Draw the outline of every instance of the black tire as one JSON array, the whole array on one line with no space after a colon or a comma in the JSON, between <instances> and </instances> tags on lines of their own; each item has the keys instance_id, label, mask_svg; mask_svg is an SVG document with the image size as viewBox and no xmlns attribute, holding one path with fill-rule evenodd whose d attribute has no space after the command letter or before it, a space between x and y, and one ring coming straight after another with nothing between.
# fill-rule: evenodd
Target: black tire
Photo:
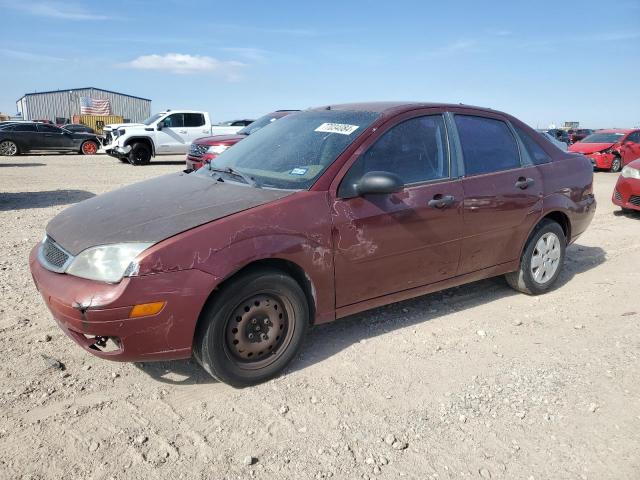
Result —
<instances>
[{"instance_id":1,"label":"black tire","mask_svg":"<svg viewBox=\"0 0 640 480\"><path fill-rule=\"evenodd\" d=\"M128 161L133 165L146 165L150 163L151 157L151 151L148 145L141 142L137 142L133 144L128 156Z\"/></svg>"},{"instance_id":2,"label":"black tire","mask_svg":"<svg viewBox=\"0 0 640 480\"><path fill-rule=\"evenodd\" d=\"M0 155L5 156L16 156L20 154L20 150L16 143L10 140L3 140L0 144Z\"/></svg>"},{"instance_id":3,"label":"black tire","mask_svg":"<svg viewBox=\"0 0 640 480\"><path fill-rule=\"evenodd\" d=\"M293 278L282 272L274 269L259 269L233 279L211 298L203 310L194 340L194 357L213 378L237 388L258 384L276 376L294 358L302 343L309 324L309 308L307 299L301 287ZM248 339L254 334L253 340Z\"/></svg>"},{"instance_id":4,"label":"black tire","mask_svg":"<svg viewBox=\"0 0 640 480\"><path fill-rule=\"evenodd\" d=\"M622 168L622 162L620 157L616 155L615 155L610 168L610 172L615 173L619 172Z\"/></svg>"},{"instance_id":5,"label":"black tire","mask_svg":"<svg viewBox=\"0 0 640 480\"><path fill-rule=\"evenodd\" d=\"M506 274L505 277L509 285L516 290L531 295L538 295L547 292L553 285L556 281L562 269L564 260L567 240L561 226L555 221L543 219L536 227L530 236L524 249L521 259L519 270ZM536 255L539 259L539 253L537 253L537 245L541 238L547 234L551 234L556 236L558 240L559 256L557 259L557 266L554 272L546 278L543 276L539 281L534 278L532 263L532 258ZM555 249L553 255L557 254Z\"/></svg>"},{"instance_id":6,"label":"black tire","mask_svg":"<svg viewBox=\"0 0 640 480\"><path fill-rule=\"evenodd\" d=\"M86 140L88 141L83 142L80 149L80 153L84 155L95 155L97 152L99 148L99 144L97 142L90 140Z\"/></svg>"}]
</instances>

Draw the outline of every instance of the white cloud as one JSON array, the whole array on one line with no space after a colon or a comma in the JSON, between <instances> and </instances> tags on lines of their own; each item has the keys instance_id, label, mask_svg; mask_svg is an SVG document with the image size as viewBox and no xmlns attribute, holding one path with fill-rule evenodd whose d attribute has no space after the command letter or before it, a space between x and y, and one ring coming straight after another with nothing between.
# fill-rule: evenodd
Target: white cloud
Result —
<instances>
[{"instance_id":1,"label":"white cloud","mask_svg":"<svg viewBox=\"0 0 640 480\"><path fill-rule=\"evenodd\" d=\"M189 74L209 72L222 75L230 80L234 80L238 78L239 72L246 64L236 61L221 61L211 57L195 55L172 53L162 55L154 54L141 56L123 65L131 68L145 70L150 70L165 71L178 74Z\"/></svg>"},{"instance_id":2,"label":"white cloud","mask_svg":"<svg viewBox=\"0 0 640 480\"><path fill-rule=\"evenodd\" d=\"M105 20L111 18L107 16L93 13L78 5L53 1L25 1L21 2L9 1L0 2L3 6L27 13L32 15L59 19L79 21L96 20Z\"/></svg>"}]
</instances>

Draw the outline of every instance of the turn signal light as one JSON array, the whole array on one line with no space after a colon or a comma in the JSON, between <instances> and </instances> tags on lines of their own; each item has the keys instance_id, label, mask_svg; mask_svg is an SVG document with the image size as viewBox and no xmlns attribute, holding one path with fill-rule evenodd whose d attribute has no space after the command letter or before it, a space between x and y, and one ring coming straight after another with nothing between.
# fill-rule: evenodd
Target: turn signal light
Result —
<instances>
[{"instance_id":1,"label":"turn signal light","mask_svg":"<svg viewBox=\"0 0 640 480\"><path fill-rule=\"evenodd\" d=\"M163 301L150 303L139 304L132 307L129 317L133 318L154 315L158 313L162 310L166 303Z\"/></svg>"}]
</instances>

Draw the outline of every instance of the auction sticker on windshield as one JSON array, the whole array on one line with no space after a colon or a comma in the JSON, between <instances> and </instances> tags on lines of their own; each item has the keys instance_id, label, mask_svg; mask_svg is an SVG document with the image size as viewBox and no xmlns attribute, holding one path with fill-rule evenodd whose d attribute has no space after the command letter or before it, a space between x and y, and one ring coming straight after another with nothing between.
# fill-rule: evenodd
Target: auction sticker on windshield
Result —
<instances>
[{"instance_id":1,"label":"auction sticker on windshield","mask_svg":"<svg viewBox=\"0 0 640 480\"><path fill-rule=\"evenodd\" d=\"M343 124L335 123L324 123L315 129L316 132L335 133L346 135L349 135L360 127L356 125Z\"/></svg>"}]
</instances>

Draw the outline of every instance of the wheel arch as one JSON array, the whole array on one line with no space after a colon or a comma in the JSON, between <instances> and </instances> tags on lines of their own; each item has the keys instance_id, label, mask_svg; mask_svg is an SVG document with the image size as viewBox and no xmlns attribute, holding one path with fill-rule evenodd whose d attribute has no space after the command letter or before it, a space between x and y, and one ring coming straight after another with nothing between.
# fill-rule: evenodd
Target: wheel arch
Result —
<instances>
[{"instance_id":1,"label":"wheel arch","mask_svg":"<svg viewBox=\"0 0 640 480\"><path fill-rule=\"evenodd\" d=\"M134 136L136 137L131 137L126 140L123 146L127 146L132 145L135 143L145 143L150 149L152 158L155 157L155 147L154 143L151 138L143 136Z\"/></svg>"},{"instance_id":2,"label":"wheel arch","mask_svg":"<svg viewBox=\"0 0 640 480\"><path fill-rule=\"evenodd\" d=\"M543 221L548 220L554 221L560 225L564 233L567 246L571 240L571 224L569 216L564 212L560 210L553 210L540 217L536 223L532 227L528 233L521 247L519 259L521 259L525 249L532 235Z\"/></svg>"},{"instance_id":3,"label":"wheel arch","mask_svg":"<svg viewBox=\"0 0 640 480\"><path fill-rule=\"evenodd\" d=\"M217 284L204 303L197 321L196 327L194 331L194 341L204 320L202 313L210 302L213 301L218 291L234 279L251 272L262 269L278 270L292 277L299 285L304 293L308 303L310 324L313 324L316 311L316 301L315 288L311 279L304 269L294 262L280 258L266 258L255 260L234 271Z\"/></svg>"}]
</instances>

